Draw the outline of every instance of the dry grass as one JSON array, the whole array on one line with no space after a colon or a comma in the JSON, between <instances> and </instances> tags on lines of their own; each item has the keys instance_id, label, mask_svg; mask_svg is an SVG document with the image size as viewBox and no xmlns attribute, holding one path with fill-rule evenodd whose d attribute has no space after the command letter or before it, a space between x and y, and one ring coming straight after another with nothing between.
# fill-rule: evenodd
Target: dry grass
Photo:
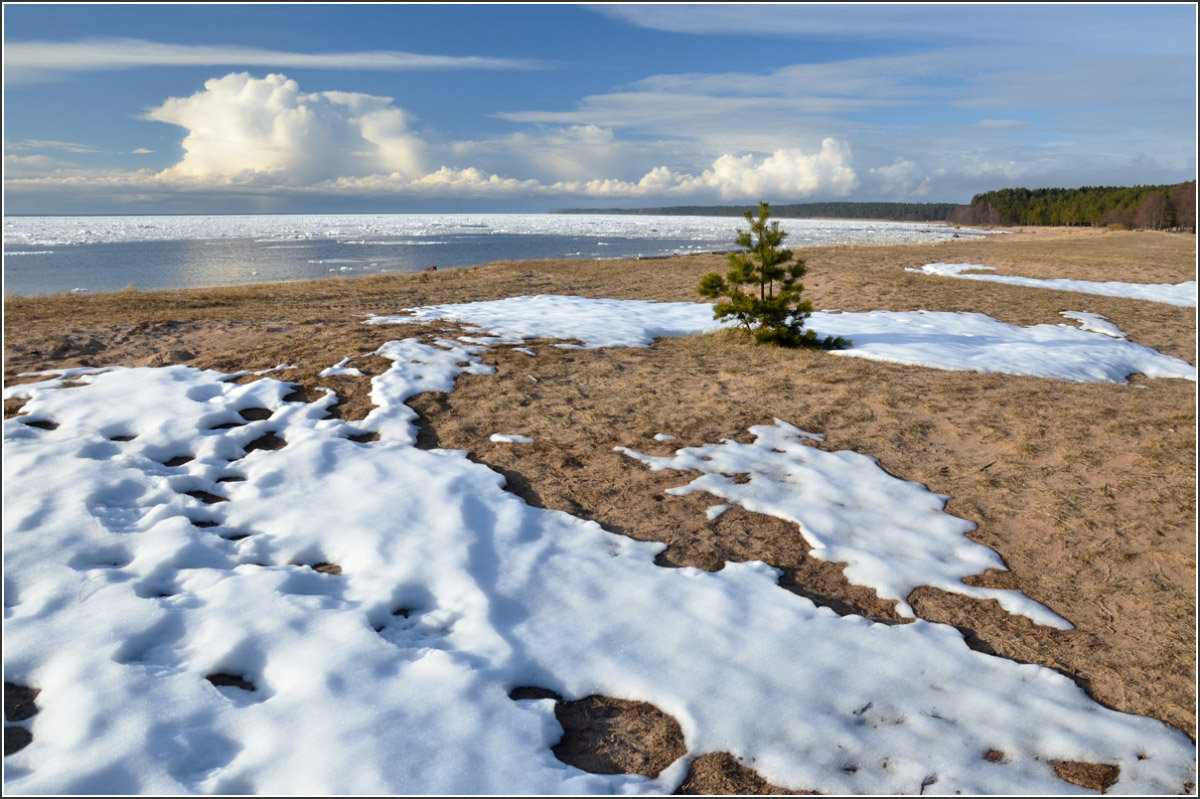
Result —
<instances>
[{"instance_id":1,"label":"dry grass","mask_svg":"<svg viewBox=\"0 0 1200 799\"><path fill-rule=\"evenodd\" d=\"M756 347L734 333L659 341L651 349L564 350L535 342L536 358L500 347L486 356L498 374L462 377L454 393L424 395L410 403L422 413L422 444L462 449L507 476L509 487L534 505L566 510L629 536L668 543L661 565L719 569L726 560L761 559L784 570L783 586L838 610L898 623L893 610L870 590L847 584L839 566L812 559L793 525L735 508L710 523L703 512L712 497L664 495L694 475L650 471L611 449L619 444L656 455L729 437L747 441L746 428L780 418L827 437L822 449L852 450L876 457L886 471L952 497L946 510L979 524L972 537L1000 553L1010 571L985 574L978 583L1019 589L1074 622L1073 632L1053 631L1007 615L994 604L922 588L909 599L922 617L957 625L975 648L1065 672L1110 708L1159 718L1195 736L1196 384L1180 380L1135 380L1144 385L1089 385L882 364L824 353ZM80 365L187 363L229 371L293 365L280 376L315 392L324 385L339 392L341 416L358 419L369 407L367 379L315 377L348 354L368 354L386 340L431 332L427 326L363 326L359 314L397 312L406 307L541 293L692 302L700 275L725 268L720 255L640 261L500 263L464 270L209 290L7 299L5 311L5 382L19 381L21 372ZM932 262L972 262L1025 276L1172 283L1195 278L1195 237L1148 233L1039 231L990 239L912 246L849 246L800 250L809 265L808 294L818 309L977 311L1014 324L1061 323L1060 310L1101 312L1140 343L1195 363L1196 311L1145 302L911 274L903 270ZM694 770L687 790L717 793L725 780L751 793L774 789L723 760ZM529 434L535 443L518 447L488 442L492 432ZM661 431L678 437L663 444L652 438Z\"/></svg>"}]
</instances>

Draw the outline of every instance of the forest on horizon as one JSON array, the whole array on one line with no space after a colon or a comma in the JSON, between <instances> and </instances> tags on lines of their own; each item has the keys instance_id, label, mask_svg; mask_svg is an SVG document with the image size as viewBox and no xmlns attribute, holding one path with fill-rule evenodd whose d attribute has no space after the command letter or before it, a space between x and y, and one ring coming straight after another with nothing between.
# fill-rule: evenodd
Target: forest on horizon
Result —
<instances>
[{"instance_id":1,"label":"forest on horizon","mask_svg":"<svg viewBox=\"0 0 1200 799\"><path fill-rule=\"evenodd\" d=\"M775 218L819 219L857 219L941 222L969 226L1101 226L1117 229L1183 230L1194 233L1196 229L1196 180L1177 184L1122 187L1040 188L1006 188L975 195L969 204L938 203L858 202L819 202L770 205ZM741 217L747 209L741 205L711 206L688 205L650 208L560 209L552 213L659 215L693 215Z\"/></svg>"}]
</instances>

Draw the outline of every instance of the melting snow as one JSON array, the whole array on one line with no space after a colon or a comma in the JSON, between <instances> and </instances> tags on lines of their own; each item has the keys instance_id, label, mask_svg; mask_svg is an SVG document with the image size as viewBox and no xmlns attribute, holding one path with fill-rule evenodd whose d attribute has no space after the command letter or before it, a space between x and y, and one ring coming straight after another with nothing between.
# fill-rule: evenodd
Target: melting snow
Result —
<instances>
[{"instance_id":1,"label":"melting snow","mask_svg":"<svg viewBox=\"0 0 1200 799\"><path fill-rule=\"evenodd\" d=\"M496 443L532 443L533 439L527 436L516 434L509 434L495 433L490 436L490 441Z\"/></svg>"},{"instance_id":2,"label":"melting snow","mask_svg":"<svg viewBox=\"0 0 1200 799\"><path fill-rule=\"evenodd\" d=\"M720 504L716 505L710 506L706 509L706 517L710 522L716 519L734 506L727 504Z\"/></svg>"},{"instance_id":3,"label":"melting snow","mask_svg":"<svg viewBox=\"0 0 1200 799\"><path fill-rule=\"evenodd\" d=\"M751 445L730 441L678 450L673 457L648 456L625 447L615 448L657 470L694 470L704 473L689 484L666 491L678 497L701 491L757 512L795 522L817 559L846 563L845 576L853 583L873 588L881 598L896 601L897 612L908 618L915 616L905 599L917 586L928 585L981 599L995 599L1007 611L1059 629L1072 629L1071 623L1017 591L967 586L961 579L992 569L1006 569L997 553L964 537L976 524L942 512L949 497L933 493L920 484L896 479L881 469L874 458L848 451L824 452L809 444L814 436L777 418L775 424L750 427L757 440ZM739 483L732 475L749 475L748 481Z\"/></svg>"},{"instance_id":4,"label":"melting snow","mask_svg":"<svg viewBox=\"0 0 1200 799\"><path fill-rule=\"evenodd\" d=\"M994 270L994 267L964 263L935 263L905 270L911 272L1032 287L1147 300L1186 307L1197 307L1197 282L1193 280L1174 284L1140 284L1111 281L1102 282L1067 279L1040 279L1015 276L969 273L965 270Z\"/></svg>"},{"instance_id":5,"label":"melting snow","mask_svg":"<svg viewBox=\"0 0 1200 799\"><path fill-rule=\"evenodd\" d=\"M1103 334L1114 338L1127 339L1127 334L1122 331L1114 324L1101 314L1073 311L1063 311L1059 314L1065 318L1072 319L1080 323L1080 329Z\"/></svg>"},{"instance_id":6,"label":"melting snow","mask_svg":"<svg viewBox=\"0 0 1200 799\"><path fill-rule=\"evenodd\" d=\"M1081 382L1126 382L1128 375L1138 371L1150 377L1196 379L1196 367L1142 345L1062 324L1043 324L1026 327L1014 326L978 313L876 311L856 314L812 314L809 325L823 335L835 335L853 339L853 348L837 351L835 355L954 370L1006 373Z\"/></svg>"},{"instance_id":7,"label":"melting snow","mask_svg":"<svg viewBox=\"0 0 1200 799\"><path fill-rule=\"evenodd\" d=\"M655 338L693 335L718 329L720 325L712 317L711 306L695 303L668 303L626 300L597 300L575 296L535 295L495 301L431 306L410 309L410 315L370 317L368 324L427 322L442 320L461 322L495 335L495 342L514 343L536 338L579 339L586 348L648 346Z\"/></svg>"},{"instance_id":8,"label":"melting snow","mask_svg":"<svg viewBox=\"0 0 1200 799\"><path fill-rule=\"evenodd\" d=\"M451 391L459 373L488 374L478 343L402 340L377 350L393 366L372 380L374 411L358 423L325 417L333 393L309 403L288 400L291 385L268 378L240 386L223 373L183 367L83 370L5 390L4 397L28 397L22 416L4 421L5 680L40 689L30 746L5 758L5 793L518 794L665 793L677 788L691 759L708 752L730 751L775 784L830 792L1064 793L1077 790L1054 775L1051 759L1111 763L1121 768L1114 792L1174 793L1195 777L1195 748L1184 734L1158 721L1104 709L1062 674L972 651L954 628L922 621L888 626L833 612L776 586L777 571L760 562L729 563L718 573L655 566L662 545L635 541L568 514L531 507L503 488L503 477L458 451L416 449L415 413L403 401L423 391ZM706 454L752 476L732 489L707 468L703 488L737 503L793 514L823 556L850 558L863 579L901 596L905 585L948 584L995 563L994 553L963 539L963 522L939 512L944 498L882 474L865 455L820 452L803 430L781 423L755 428L757 443L682 449L664 468ZM550 700L510 700L517 686L543 686L569 699L599 694L653 703L680 721L689 752L659 776L591 775L557 761L550 750L561 734ZM599 301L613 337L636 343L663 330L662 319L642 306ZM602 339L561 319L553 330L532 304L512 303L501 335L565 335L600 347ZM1001 599L1019 613L1049 613L1018 595ZM380 435L372 444L350 439L366 430ZM1004 751L1003 762L984 760L990 750ZM863 523L879 540L863 541Z\"/></svg>"},{"instance_id":9,"label":"melting snow","mask_svg":"<svg viewBox=\"0 0 1200 799\"><path fill-rule=\"evenodd\" d=\"M1150 377L1196 379L1196 367L1141 345L1062 324L1018 327L981 314L919 311L899 312L836 313L813 312L807 325L821 335L834 335L852 339L854 346L835 355L954 370L1007 373L1085 382L1122 382L1137 371ZM700 303L662 303L549 295L538 295L494 301L415 308L407 315L369 317L369 324L456 321L492 334L487 343L518 343L531 338L572 338L583 342L582 347L647 346L657 337L694 335L718 330L722 325L713 319L711 305Z\"/></svg>"}]
</instances>

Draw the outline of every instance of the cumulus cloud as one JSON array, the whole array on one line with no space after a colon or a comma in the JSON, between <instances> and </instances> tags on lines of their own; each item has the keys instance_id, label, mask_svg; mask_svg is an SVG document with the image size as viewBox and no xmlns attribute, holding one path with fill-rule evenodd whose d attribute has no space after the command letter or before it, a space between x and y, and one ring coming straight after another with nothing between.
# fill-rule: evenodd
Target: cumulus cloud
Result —
<instances>
[{"instance_id":1,"label":"cumulus cloud","mask_svg":"<svg viewBox=\"0 0 1200 799\"><path fill-rule=\"evenodd\" d=\"M189 97L172 98L146 113L145 118L186 127L183 160L163 172L162 177L297 186L333 179L383 173L417 177L425 170L422 141L408 130L406 115L392 104L391 98L346 92L302 93L296 82L276 73L259 79L242 72L207 81L203 90Z\"/></svg>"},{"instance_id":2,"label":"cumulus cloud","mask_svg":"<svg viewBox=\"0 0 1200 799\"><path fill-rule=\"evenodd\" d=\"M781 149L760 160L751 154L740 155L724 154L714 160L710 168L697 175L676 172L665 166L656 167L636 182L613 180L594 180L583 183L558 182L556 188L566 191L578 191L593 196L716 196L723 200L748 199L767 197L803 198L819 194L823 196L847 196L860 184L852 165L849 145L827 137L818 152L806 154L799 148Z\"/></svg>"},{"instance_id":3,"label":"cumulus cloud","mask_svg":"<svg viewBox=\"0 0 1200 799\"><path fill-rule=\"evenodd\" d=\"M472 167L460 169L443 166L436 170L416 178L398 173L384 175L378 174L357 178L341 178L318 185L317 189L338 193L375 194L400 192L423 195L489 197L537 193L545 188L538 181L507 178Z\"/></svg>"},{"instance_id":4,"label":"cumulus cloud","mask_svg":"<svg viewBox=\"0 0 1200 799\"><path fill-rule=\"evenodd\" d=\"M715 161L712 168L701 176L701 181L715 188L723 199L770 196L807 197L819 192L833 196L846 196L858 186L858 180L850 164L850 146L826 137L819 152L807 155L797 148L778 150L758 164L751 155L740 156L724 155Z\"/></svg>"},{"instance_id":5,"label":"cumulus cloud","mask_svg":"<svg viewBox=\"0 0 1200 799\"><path fill-rule=\"evenodd\" d=\"M616 198L686 198L697 201L848 196L859 184L848 143L827 137L818 148L783 147L768 151L734 153L679 141L621 140L612 129L593 125L548 127L483 141L454 142L426 141L412 126L410 117L389 98L345 91L303 92L297 82L277 73L258 78L243 72L207 80L202 90L185 97L173 97L146 112L142 118L183 127L182 159L164 170L119 171L85 169L41 156L9 156L7 189L30 192L83 186L140 196L147 192L183 193L199 196L222 190L232 196L294 198L369 196L486 198L586 196ZM22 141L8 148L19 150L38 145L67 149L67 143Z\"/></svg>"}]
</instances>

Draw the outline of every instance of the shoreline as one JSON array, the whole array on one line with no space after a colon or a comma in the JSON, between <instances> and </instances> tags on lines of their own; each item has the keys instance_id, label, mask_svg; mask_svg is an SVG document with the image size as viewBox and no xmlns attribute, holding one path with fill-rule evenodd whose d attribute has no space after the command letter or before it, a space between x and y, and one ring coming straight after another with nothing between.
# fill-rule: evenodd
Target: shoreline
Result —
<instances>
[{"instance_id":1,"label":"shoreline","mask_svg":"<svg viewBox=\"0 0 1200 799\"><path fill-rule=\"evenodd\" d=\"M132 287L133 291L141 293L180 291L211 291L312 282L355 280L384 276L408 276L437 272L441 273L475 269L501 263L527 263L531 264L571 262L590 263L610 263L626 261L645 262L667 261L679 258L709 258L713 256L723 257L737 249L731 249L657 255L612 256L581 259L549 258L522 260L503 259L479 264L440 266L405 272L383 272L352 275L326 275L285 280L239 283L217 283L205 286L155 288L147 289ZM1006 238L1012 240L1075 238L1114 234L1129 235L1196 236L1192 234L1158 231L1112 231L1105 228L1072 227L1027 227L1014 229L978 228L990 232L985 236L974 236L940 243L958 246L969 241ZM32 294L4 293L4 302L63 296L96 297L122 293L131 289L127 287L108 291L95 291L84 289L63 289L58 291ZM831 248L882 247L910 247L933 246L939 242L902 242L890 244L833 243L810 245L795 245L790 249L807 252ZM955 228L961 227L944 223L944 227Z\"/></svg>"},{"instance_id":2,"label":"shoreline","mask_svg":"<svg viewBox=\"0 0 1200 799\"><path fill-rule=\"evenodd\" d=\"M37 217L25 222L11 219L6 227L6 293L18 296L119 291L129 284L139 289L223 286L326 277L330 274L410 273L435 266L445 269L502 260L534 258L618 260L728 251L734 244L735 223L724 217L654 219L617 217L580 219L547 215L396 215L388 218L363 215L300 216L263 214L216 216ZM796 246L937 239L988 234L968 229L913 223L889 224L818 221L795 222Z\"/></svg>"}]
</instances>

